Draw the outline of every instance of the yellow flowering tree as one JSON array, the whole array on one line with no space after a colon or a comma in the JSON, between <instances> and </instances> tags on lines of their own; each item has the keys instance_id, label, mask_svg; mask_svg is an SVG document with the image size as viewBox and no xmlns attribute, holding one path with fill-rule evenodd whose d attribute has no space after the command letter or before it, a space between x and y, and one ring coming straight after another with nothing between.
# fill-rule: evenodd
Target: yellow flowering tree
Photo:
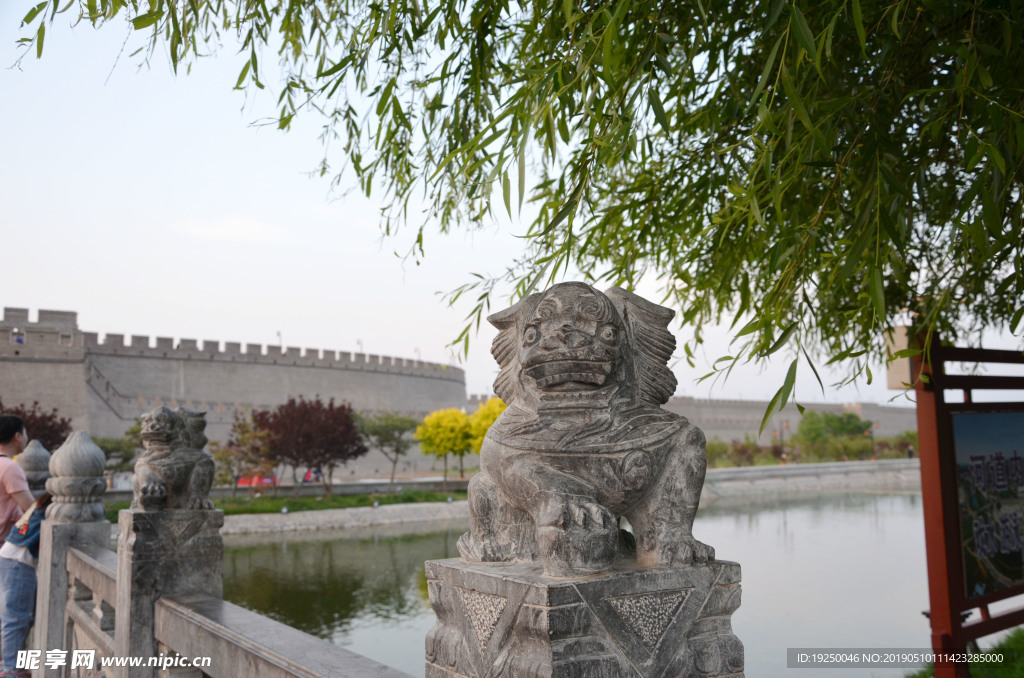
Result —
<instances>
[{"instance_id":1,"label":"yellow flowering tree","mask_svg":"<svg viewBox=\"0 0 1024 678\"><path fill-rule=\"evenodd\" d=\"M507 406L500 398L492 397L480 405L476 411L469 417L471 437L471 451L476 454L480 454L483 441L488 430Z\"/></svg>"},{"instance_id":2,"label":"yellow flowering tree","mask_svg":"<svg viewBox=\"0 0 1024 678\"><path fill-rule=\"evenodd\" d=\"M447 455L452 454L460 458L460 478L463 478L463 458L471 449L471 429L469 416L460 409L450 408L432 412L426 416L414 433L414 439L419 442L422 453L439 457L444 460L444 481L446 490L447 472Z\"/></svg>"}]
</instances>

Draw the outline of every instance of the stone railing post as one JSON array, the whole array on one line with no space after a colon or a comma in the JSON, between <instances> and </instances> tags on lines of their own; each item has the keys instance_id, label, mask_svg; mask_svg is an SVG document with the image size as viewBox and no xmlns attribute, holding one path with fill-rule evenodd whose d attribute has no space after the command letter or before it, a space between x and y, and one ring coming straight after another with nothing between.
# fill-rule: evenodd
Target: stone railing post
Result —
<instances>
[{"instance_id":1,"label":"stone railing post","mask_svg":"<svg viewBox=\"0 0 1024 678\"><path fill-rule=\"evenodd\" d=\"M214 509L208 498L214 467L212 457L202 449L206 445L204 413L161 407L142 416L142 434L145 450L136 463L132 507L119 513L118 555L114 645L117 656L149 658L160 654L154 634L154 603L164 595L201 594L222 597L223 545L220 533L224 512ZM148 678L157 674L156 667L115 667L113 677L118 678Z\"/></svg>"},{"instance_id":2,"label":"stone railing post","mask_svg":"<svg viewBox=\"0 0 1024 678\"><path fill-rule=\"evenodd\" d=\"M24 471L29 485L30 490L34 497L39 497L46 489L46 481L52 476L48 470L51 453L37 440L32 440L21 454L17 456L17 461Z\"/></svg>"},{"instance_id":3,"label":"stone railing post","mask_svg":"<svg viewBox=\"0 0 1024 678\"><path fill-rule=\"evenodd\" d=\"M76 431L51 456L49 462L50 477L46 482L46 488L54 498L46 513L46 518L41 525L40 552L37 569L38 582L34 636L31 646L42 650L65 649L65 616L69 587L66 555L71 547L93 545L109 547L110 529L100 498L107 486L102 476L105 466L105 456L86 433ZM40 675L46 678L58 678L61 668L47 668L41 665Z\"/></svg>"}]
</instances>

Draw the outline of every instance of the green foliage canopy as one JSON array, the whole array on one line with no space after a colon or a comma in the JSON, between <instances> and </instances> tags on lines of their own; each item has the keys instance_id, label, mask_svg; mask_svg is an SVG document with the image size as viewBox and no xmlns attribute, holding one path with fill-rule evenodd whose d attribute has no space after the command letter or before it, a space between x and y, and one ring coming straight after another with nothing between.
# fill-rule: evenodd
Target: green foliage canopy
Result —
<instances>
[{"instance_id":1,"label":"green foliage canopy","mask_svg":"<svg viewBox=\"0 0 1024 678\"><path fill-rule=\"evenodd\" d=\"M358 416L358 427L371 446L379 450L388 460L392 465L388 490L392 491L397 464L400 457L406 454L413 443L411 436L420 422L416 419L392 412L383 412L373 416Z\"/></svg>"},{"instance_id":2,"label":"green foliage canopy","mask_svg":"<svg viewBox=\"0 0 1024 678\"><path fill-rule=\"evenodd\" d=\"M808 410L803 413L795 438L796 442L803 446L813 447L822 445L832 438L851 438L862 439L872 428L874 422L862 420L857 414L851 412L845 412L841 414Z\"/></svg>"},{"instance_id":3,"label":"green foliage canopy","mask_svg":"<svg viewBox=\"0 0 1024 678\"><path fill-rule=\"evenodd\" d=\"M772 408L788 401L801 355L813 367L818 355L851 360L851 376L866 371L868 358L885 356L883 332L903 320L960 339L985 326L1020 327L1024 313L1024 256L1022 252L1022 163L1024 159L1024 0L763 0L708 4L699 0L526 3L486 0L399 0L383 3L330 0L91 0L67 3L43 0L25 16L26 49L41 55L46 26L70 7L96 27L124 15L180 68L227 41L240 49L242 63L236 87L263 87L259 65L264 48L273 49L281 63L279 126L286 129L299 112L322 115L326 139L366 192L384 186L384 229L390 233L427 203L416 246L422 255L424 229L477 225L490 216L498 195L511 216L528 196L538 209L527 229L528 255L506 272L521 294L573 267L592 279L630 287L646 272L661 278L667 298L697 332L685 349L691 360L705 323L752 317L716 370L786 348L795 360ZM476 296L477 322L502 280L483 276L452 294ZM342 180L331 155L320 169Z\"/></svg>"},{"instance_id":4,"label":"green foliage canopy","mask_svg":"<svg viewBox=\"0 0 1024 678\"><path fill-rule=\"evenodd\" d=\"M107 468L113 472L129 471L134 469L136 451L141 448L128 438L104 437L97 436L92 438L93 442L104 452L107 462Z\"/></svg>"}]
</instances>

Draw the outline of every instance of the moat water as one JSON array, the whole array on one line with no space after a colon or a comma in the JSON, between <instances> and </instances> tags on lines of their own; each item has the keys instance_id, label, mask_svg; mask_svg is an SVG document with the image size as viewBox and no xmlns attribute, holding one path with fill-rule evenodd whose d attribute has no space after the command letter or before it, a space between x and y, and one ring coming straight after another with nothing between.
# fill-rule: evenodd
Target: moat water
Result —
<instances>
[{"instance_id":1,"label":"moat water","mask_svg":"<svg viewBox=\"0 0 1024 678\"><path fill-rule=\"evenodd\" d=\"M745 647L747 677L772 678L784 676L904 676L908 669L786 669L786 648L928 648L930 627L922 613L928 606L921 496L910 494L852 494L734 508L711 507L699 512L694 535L716 547L719 559L738 561L743 567L743 599L732 625ZM357 539L307 533L258 541L231 540L226 544L224 588L225 599L416 676L424 675L424 637L435 619L427 601L423 561L457 556L455 544L463 529L456 526L424 534L398 536L366 535Z\"/></svg>"}]
</instances>

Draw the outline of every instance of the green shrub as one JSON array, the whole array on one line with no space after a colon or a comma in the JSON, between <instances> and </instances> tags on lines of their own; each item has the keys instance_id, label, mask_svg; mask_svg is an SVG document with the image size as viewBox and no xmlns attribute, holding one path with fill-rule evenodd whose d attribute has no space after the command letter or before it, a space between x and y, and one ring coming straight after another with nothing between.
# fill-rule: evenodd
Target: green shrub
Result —
<instances>
[{"instance_id":1,"label":"green shrub","mask_svg":"<svg viewBox=\"0 0 1024 678\"><path fill-rule=\"evenodd\" d=\"M717 438L714 438L706 442L707 467L712 468L733 466L730 457L730 444L723 441Z\"/></svg>"}]
</instances>

